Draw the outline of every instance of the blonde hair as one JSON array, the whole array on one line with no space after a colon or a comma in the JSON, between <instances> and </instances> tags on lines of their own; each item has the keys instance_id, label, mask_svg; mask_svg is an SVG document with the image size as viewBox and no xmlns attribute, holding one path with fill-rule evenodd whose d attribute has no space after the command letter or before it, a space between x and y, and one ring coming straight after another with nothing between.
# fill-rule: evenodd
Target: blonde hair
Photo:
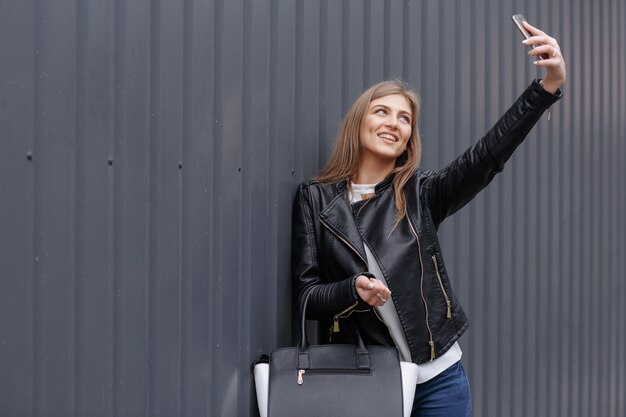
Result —
<instances>
[{"instance_id":1,"label":"blonde hair","mask_svg":"<svg viewBox=\"0 0 626 417\"><path fill-rule=\"evenodd\" d=\"M359 169L362 149L360 138L360 130L362 122L373 100L395 94L400 94L406 98L410 105L412 113L411 122L411 134L405 150L396 160L394 171L393 185L395 192L395 203L397 211L396 226L406 215L406 197L403 189L410 178L417 170L421 156L421 142L417 122L420 106L419 96L403 81L395 79L378 83L367 89L354 103L345 116L340 127L334 148L325 166L315 178L321 182L333 182L352 179L357 173Z\"/></svg>"}]
</instances>

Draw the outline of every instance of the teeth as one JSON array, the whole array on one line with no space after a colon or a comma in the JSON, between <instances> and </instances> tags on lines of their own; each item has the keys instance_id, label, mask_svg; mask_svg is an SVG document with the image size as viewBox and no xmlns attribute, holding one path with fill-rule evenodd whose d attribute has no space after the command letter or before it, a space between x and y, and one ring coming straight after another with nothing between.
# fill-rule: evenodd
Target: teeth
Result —
<instances>
[{"instance_id":1,"label":"teeth","mask_svg":"<svg viewBox=\"0 0 626 417\"><path fill-rule=\"evenodd\" d=\"M382 133L384 134L380 134L379 137L395 141L397 141L396 137L390 134L388 134Z\"/></svg>"}]
</instances>

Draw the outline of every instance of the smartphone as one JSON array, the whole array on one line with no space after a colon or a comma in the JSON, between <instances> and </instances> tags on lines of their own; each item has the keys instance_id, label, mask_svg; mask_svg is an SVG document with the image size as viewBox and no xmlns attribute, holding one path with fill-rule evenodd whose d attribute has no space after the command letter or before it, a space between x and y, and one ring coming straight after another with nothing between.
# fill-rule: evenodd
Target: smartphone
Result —
<instances>
[{"instance_id":1,"label":"smartphone","mask_svg":"<svg viewBox=\"0 0 626 417\"><path fill-rule=\"evenodd\" d=\"M516 14L512 16L512 18L513 22L525 38L527 39L532 36L524 27L522 23L522 22L527 21L526 20L522 14ZM550 57L546 54L541 54L537 56L540 59L547 59ZM531 45L530 44L530 48L532 49L535 47Z\"/></svg>"}]
</instances>

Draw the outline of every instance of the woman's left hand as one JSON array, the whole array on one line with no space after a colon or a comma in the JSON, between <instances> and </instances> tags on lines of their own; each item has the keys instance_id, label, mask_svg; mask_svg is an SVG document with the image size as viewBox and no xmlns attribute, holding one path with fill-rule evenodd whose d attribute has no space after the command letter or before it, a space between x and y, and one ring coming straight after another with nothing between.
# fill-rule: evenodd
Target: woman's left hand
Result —
<instances>
[{"instance_id":1,"label":"woman's left hand","mask_svg":"<svg viewBox=\"0 0 626 417\"><path fill-rule=\"evenodd\" d=\"M375 278L369 278L363 275L361 275L356 278L355 284L356 290L360 298L369 305L375 307L380 307L386 303L391 296L391 292L383 282Z\"/></svg>"},{"instance_id":2,"label":"woman's left hand","mask_svg":"<svg viewBox=\"0 0 626 417\"><path fill-rule=\"evenodd\" d=\"M547 73L542 83L545 90L554 94L566 80L566 66L559 46L557 40L551 37L547 34L539 29L534 27L526 22L523 22L524 26L532 36L522 42L535 48L530 50L529 55L536 56L543 54L547 55L548 59L539 59L533 63L538 66L546 68Z\"/></svg>"}]
</instances>

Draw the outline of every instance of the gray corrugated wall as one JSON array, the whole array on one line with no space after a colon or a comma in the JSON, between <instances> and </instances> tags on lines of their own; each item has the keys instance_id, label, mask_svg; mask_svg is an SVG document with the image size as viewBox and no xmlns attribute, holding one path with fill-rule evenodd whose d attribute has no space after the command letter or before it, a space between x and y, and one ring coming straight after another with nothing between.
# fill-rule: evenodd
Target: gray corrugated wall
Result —
<instances>
[{"instance_id":1,"label":"gray corrugated wall","mask_svg":"<svg viewBox=\"0 0 626 417\"><path fill-rule=\"evenodd\" d=\"M626 5L621 0L559 1L205 0L0 0L0 416L245 416L257 414L249 365L258 354L291 343L289 262L291 201L296 183L316 173L326 159L342 114L363 88L381 79L399 76L408 80L422 96L423 167L440 168L484 133L536 74L509 16L519 11L559 39L570 70L563 101L554 106L550 122L544 117L493 184L469 206L443 225L441 236L454 286L473 324L461 343L473 390L474 416L626 416L626 190L626 32Z\"/></svg>"}]
</instances>

